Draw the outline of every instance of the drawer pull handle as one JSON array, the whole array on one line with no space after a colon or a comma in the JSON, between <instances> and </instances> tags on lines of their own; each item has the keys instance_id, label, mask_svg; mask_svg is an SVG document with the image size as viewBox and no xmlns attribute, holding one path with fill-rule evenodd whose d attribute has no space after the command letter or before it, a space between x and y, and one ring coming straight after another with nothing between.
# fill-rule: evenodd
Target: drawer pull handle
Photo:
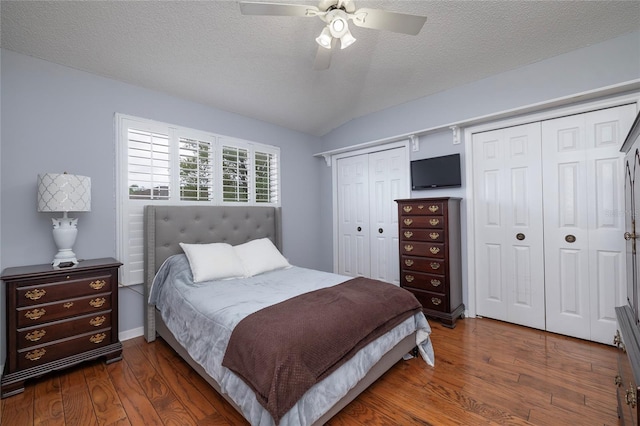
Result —
<instances>
[{"instance_id":1,"label":"drawer pull handle","mask_svg":"<svg viewBox=\"0 0 640 426\"><path fill-rule=\"evenodd\" d=\"M403 210L407 213L411 212L413 207L411 206L405 206L404 205Z\"/></svg>"},{"instance_id":2,"label":"drawer pull handle","mask_svg":"<svg viewBox=\"0 0 640 426\"><path fill-rule=\"evenodd\" d=\"M411 266L414 264L414 261L410 259L405 259L404 264L405 262L405 265L410 267Z\"/></svg>"},{"instance_id":3,"label":"drawer pull handle","mask_svg":"<svg viewBox=\"0 0 640 426\"><path fill-rule=\"evenodd\" d=\"M106 301L106 299L104 298L98 298L90 300L89 304L93 307L96 308L98 308L104 305Z\"/></svg>"},{"instance_id":4,"label":"drawer pull handle","mask_svg":"<svg viewBox=\"0 0 640 426\"><path fill-rule=\"evenodd\" d=\"M105 322L106 319L105 316L99 316L101 317L96 317L90 320L90 325L97 327L101 325Z\"/></svg>"},{"instance_id":5,"label":"drawer pull handle","mask_svg":"<svg viewBox=\"0 0 640 426\"><path fill-rule=\"evenodd\" d=\"M440 252L440 248L436 247L430 247L429 251L433 254L434 254L434 255L439 253Z\"/></svg>"},{"instance_id":6,"label":"drawer pull handle","mask_svg":"<svg viewBox=\"0 0 640 426\"><path fill-rule=\"evenodd\" d=\"M31 351L29 352L25 355L26 360L35 361L41 358L45 355L46 351L46 349L42 348Z\"/></svg>"},{"instance_id":7,"label":"drawer pull handle","mask_svg":"<svg viewBox=\"0 0 640 426\"><path fill-rule=\"evenodd\" d=\"M432 303L437 306L441 304L442 303L441 299L433 297L434 298L431 298Z\"/></svg>"},{"instance_id":8,"label":"drawer pull handle","mask_svg":"<svg viewBox=\"0 0 640 426\"><path fill-rule=\"evenodd\" d=\"M440 264L436 262L432 262L431 261L430 266L433 270L435 270L439 269L440 265Z\"/></svg>"},{"instance_id":9,"label":"drawer pull handle","mask_svg":"<svg viewBox=\"0 0 640 426\"><path fill-rule=\"evenodd\" d=\"M630 406L631 408L635 408L637 400L636 395L635 389L633 388L631 382L626 392L625 396L625 400L626 404Z\"/></svg>"},{"instance_id":10,"label":"drawer pull handle","mask_svg":"<svg viewBox=\"0 0 640 426\"><path fill-rule=\"evenodd\" d=\"M64 304L63 307L67 309L71 308L74 304L73 302L68 302Z\"/></svg>"},{"instance_id":11,"label":"drawer pull handle","mask_svg":"<svg viewBox=\"0 0 640 426\"><path fill-rule=\"evenodd\" d=\"M615 387L620 387L622 384L622 379L620 375L616 375L614 379L614 384L617 386Z\"/></svg>"},{"instance_id":12,"label":"drawer pull handle","mask_svg":"<svg viewBox=\"0 0 640 426\"><path fill-rule=\"evenodd\" d=\"M25 335L26 339L33 342L40 340L41 338L45 336L46 332L45 330L35 330Z\"/></svg>"},{"instance_id":13,"label":"drawer pull handle","mask_svg":"<svg viewBox=\"0 0 640 426\"><path fill-rule=\"evenodd\" d=\"M46 313L45 309L35 309L32 311L28 311L25 313L25 317L29 319L34 320L41 318Z\"/></svg>"},{"instance_id":14,"label":"drawer pull handle","mask_svg":"<svg viewBox=\"0 0 640 426\"><path fill-rule=\"evenodd\" d=\"M89 339L91 343L98 344L100 343L106 338L106 334L104 333L100 333L90 337L90 339Z\"/></svg>"},{"instance_id":15,"label":"drawer pull handle","mask_svg":"<svg viewBox=\"0 0 640 426\"><path fill-rule=\"evenodd\" d=\"M37 300L41 298L46 294L46 290L35 289L25 293L25 297L26 297L31 300Z\"/></svg>"},{"instance_id":16,"label":"drawer pull handle","mask_svg":"<svg viewBox=\"0 0 640 426\"><path fill-rule=\"evenodd\" d=\"M431 279L431 282L432 286L437 287L441 285L441 281L436 279Z\"/></svg>"},{"instance_id":17,"label":"drawer pull handle","mask_svg":"<svg viewBox=\"0 0 640 426\"><path fill-rule=\"evenodd\" d=\"M413 236L413 232L409 231L405 231L404 234L405 238L409 239Z\"/></svg>"},{"instance_id":18,"label":"drawer pull handle","mask_svg":"<svg viewBox=\"0 0 640 426\"><path fill-rule=\"evenodd\" d=\"M432 240L434 240L438 239L440 235L438 234L440 233L434 232L432 233L430 233L429 236Z\"/></svg>"},{"instance_id":19,"label":"drawer pull handle","mask_svg":"<svg viewBox=\"0 0 640 426\"><path fill-rule=\"evenodd\" d=\"M403 221L406 226L410 226L413 222L413 220L408 218L406 219L403 220Z\"/></svg>"},{"instance_id":20,"label":"drawer pull handle","mask_svg":"<svg viewBox=\"0 0 640 426\"><path fill-rule=\"evenodd\" d=\"M408 244L404 246L405 251L410 252L415 248L412 245Z\"/></svg>"},{"instance_id":21,"label":"drawer pull handle","mask_svg":"<svg viewBox=\"0 0 640 426\"><path fill-rule=\"evenodd\" d=\"M428 210L433 213L437 212L439 210L439 206L435 205L430 205L432 206L429 206Z\"/></svg>"},{"instance_id":22,"label":"drawer pull handle","mask_svg":"<svg viewBox=\"0 0 640 426\"><path fill-rule=\"evenodd\" d=\"M406 278L405 276L406 281L410 283L414 281L414 276L410 275L406 275Z\"/></svg>"},{"instance_id":23,"label":"drawer pull handle","mask_svg":"<svg viewBox=\"0 0 640 426\"><path fill-rule=\"evenodd\" d=\"M106 281L104 280L99 280L95 281L92 281L89 285L92 289L96 290L100 290L101 289L106 285Z\"/></svg>"},{"instance_id":24,"label":"drawer pull handle","mask_svg":"<svg viewBox=\"0 0 640 426\"><path fill-rule=\"evenodd\" d=\"M440 222L439 219L430 219L429 223L433 226L437 226L439 223Z\"/></svg>"}]
</instances>

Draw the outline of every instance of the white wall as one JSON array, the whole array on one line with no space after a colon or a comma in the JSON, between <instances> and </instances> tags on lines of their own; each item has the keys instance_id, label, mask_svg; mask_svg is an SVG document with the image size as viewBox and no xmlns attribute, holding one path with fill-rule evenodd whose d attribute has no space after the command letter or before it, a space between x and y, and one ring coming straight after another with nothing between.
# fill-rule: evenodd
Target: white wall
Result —
<instances>
[{"instance_id":1,"label":"white wall","mask_svg":"<svg viewBox=\"0 0 640 426\"><path fill-rule=\"evenodd\" d=\"M322 147L315 152L322 152L420 131L499 112L522 107L633 80L640 78L640 32L635 32L620 37L464 85L353 120L338 128L323 137ZM452 132L447 129L420 137L420 151L411 153L412 160L459 152L464 167L464 141L454 146ZM322 226L323 231L321 243L324 251L331 251L333 247L332 226L331 169L325 166L322 175ZM434 197L445 196L462 197L462 246L466 248L466 205L464 199L466 192L464 185L465 173L463 169L463 188L413 191L412 197ZM465 303L467 305L466 254L463 248L463 290ZM474 66L461 58L459 66ZM318 158L318 162L324 164L324 159Z\"/></svg>"},{"instance_id":2,"label":"white wall","mask_svg":"<svg viewBox=\"0 0 640 426\"><path fill-rule=\"evenodd\" d=\"M159 93L5 50L0 51L2 87L2 133L0 167L0 200L2 204L0 252L1 267L49 263L57 250L52 238L51 214L36 212L36 178L38 173L66 171L92 177L92 211L72 215L79 218L79 233L74 249L79 258L116 257L115 178L115 143L114 114L118 112L273 145L281 147L283 234L283 252L293 264L322 269L322 257L332 255L323 253L315 242L322 231L315 225L319 220L318 184L321 167L312 156L319 142L318 138ZM135 330L143 326L142 286L120 289L120 331ZM0 315L0 330L4 330L5 315Z\"/></svg>"}]
</instances>

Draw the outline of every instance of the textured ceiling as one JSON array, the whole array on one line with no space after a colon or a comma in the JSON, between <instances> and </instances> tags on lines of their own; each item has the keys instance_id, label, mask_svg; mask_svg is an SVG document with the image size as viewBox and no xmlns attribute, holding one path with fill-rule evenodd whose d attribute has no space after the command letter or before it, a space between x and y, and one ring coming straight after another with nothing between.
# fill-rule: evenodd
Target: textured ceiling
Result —
<instances>
[{"instance_id":1,"label":"textured ceiling","mask_svg":"<svg viewBox=\"0 0 640 426\"><path fill-rule=\"evenodd\" d=\"M426 1L356 0L356 7L380 8L398 12L426 15L428 20L418 37L350 26L357 42L349 48L335 52L329 70L317 71L312 68L317 46L314 40L324 26L320 18L256 16L241 16L238 1L4 1L0 3L2 48L160 91L313 135L320 136L354 118L447 89L609 39L640 29L640 1ZM318 4L312 1L285 1L289 3Z\"/></svg>"}]
</instances>

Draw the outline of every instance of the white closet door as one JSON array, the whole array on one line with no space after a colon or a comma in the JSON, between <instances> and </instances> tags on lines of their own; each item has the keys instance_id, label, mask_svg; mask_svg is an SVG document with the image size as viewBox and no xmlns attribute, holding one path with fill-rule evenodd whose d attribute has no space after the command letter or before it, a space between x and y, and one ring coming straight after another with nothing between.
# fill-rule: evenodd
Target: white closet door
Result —
<instances>
[{"instance_id":1,"label":"white closet door","mask_svg":"<svg viewBox=\"0 0 640 426\"><path fill-rule=\"evenodd\" d=\"M624 304L626 295L625 275L624 206L624 184L623 157L619 149L635 115L635 106L624 106L546 121L542 123L544 194L547 330L609 344L616 327L615 306Z\"/></svg>"},{"instance_id":2,"label":"white closet door","mask_svg":"<svg viewBox=\"0 0 640 426\"><path fill-rule=\"evenodd\" d=\"M338 239L338 273L351 276L370 276L370 244L369 237L370 233L369 202L369 171L368 154L344 158L337 160L338 186Z\"/></svg>"},{"instance_id":3,"label":"white closet door","mask_svg":"<svg viewBox=\"0 0 640 426\"><path fill-rule=\"evenodd\" d=\"M476 240L475 255L477 294L477 311L479 315L541 329L545 328L542 203L540 133L540 123L535 123L481 133L473 134L473 164L475 204L475 224Z\"/></svg>"},{"instance_id":4,"label":"white closet door","mask_svg":"<svg viewBox=\"0 0 640 426\"><path fill-rule=\"evenodd\" d=\"M370 250L371 258L370 277L400 285L399 281L398 218L398 211L395 199L408 197L408 175L404 147L390 150L382 151L369 154L369 184L370 198L369 203L370 225Z\"/></svg>"}]
</instances>

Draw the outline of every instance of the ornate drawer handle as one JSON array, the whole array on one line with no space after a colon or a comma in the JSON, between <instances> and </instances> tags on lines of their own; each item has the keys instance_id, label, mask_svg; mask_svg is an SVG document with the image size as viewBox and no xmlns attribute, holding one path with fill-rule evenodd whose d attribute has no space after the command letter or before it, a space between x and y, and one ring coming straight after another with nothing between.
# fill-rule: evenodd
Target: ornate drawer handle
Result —
<instances>
[{"instance_id":1,"label":"ornate drawer handle","mask_svg":"<svg viewBox=\"0 0 640 426\"><path fill-rule=\"evenodd\" d=\"M97 308L103 306L106 301L106 299L104 298L98 298L90 300L89 304L93 307Z\"/></svg>"},{"instance_id":2,"label":"ornate drawer handle","mask_svg":"<svg viewBox=\"0 0 640 426\"><path fill-rule=\"evenodd\" d=\"M411 245L409 244L404 246L405 251L410 252L415 248Z\"/></svg>"},{"instance_id":3,"label":"ornate drawer handle","mask_svg":"<svg viewBox=\"0 0 640 426\"><path fill-rule=\"evenodd\" d=\"M33 330L35 331L27 333L25 336L26 339L33 342L40 340L41 338L45 336L46 332L45 330Z\"/></svg>"},{"instance_id":4,"label":"ornate drawer handle","mask_svg":"<svg viewBox=\"0 0 640 426\"><path fill-rule=\"evenodd\" d=\"M437 306L441 304L442 303L441 299L433 297L434 298L431 298L432 303Z\"/></svg>"},{"instance_id":5,"label":"ornate drawer handle","mask_svg":"<svg viewBox=\"0 0 640 426\"><path fill-rule=\"evenodd\" d=\"M410 267L411 266L414 264L414 261L410 259L405 259L404 264L405 262L405 265Z\"/></svg>"},{"instance_id":6,"label":"ornate drawer handle","mask_svg":"<svg viewBox=\"0 0 640 426\"><path fill-rule=\"evenodd\" d=\"M414 276L410 275L406 275L405 277L406 281L410 283L414 281Z\"/></svg>"},{"instance_id":7,"label":"ornate drawer handle","mask_svg":"<svg viewBox=\"0 0 640 426\"><path fill-rule=\"evenodd\" d=\"M432 206L429 206L428 210L433 213L437 212L439 210L439 206L435 205L430 205Z\"/></svg>"},{"instance_id":8,"label":"ornate drawer handle","mask_svg":"<svg viewBox=\"0 0 640 426\"><path fill-rule=\"evenodd\" d=\"M35 289L25 293L25 297L32 300L37 300L44 296L46 294L46 290Z\"/></svg>"},{"instance_id":9,"label":"ornate drawer handle","mask_svg":"<svg viewBox=\"0 0 640 426\"><path fill-rule=\"evenodd\" d=\"M430 266L433 270L435 270L439 269L440 265L440 264L436 262L432 262L431 261Z\"/></svg>"},{"instance_id":10,"label":"ornate drawer handle","mask_svg":"<svg viewBox=\"0 0 640 426\"><path fill-rule=\"evenodd\" d=\"M617 386L615 387L620 387L622 384L622 379L620 375L616 375L614 379L614 384Z\"/></svg>"},{"instance_id":11,"label":"ornate drawer handle","mask_svg":"<svg viewBox=\"0 0 640 426\"><path fill-rule=\"evenodd\" d=\"M96 317L90 320L89 323L91 325L97 327L101 325L105 322L106 319L105 316L99 316L101 317Z\"/></svg>"},{"instance_id":12,"label":"ornate drawer handle","mask_svg":"<svg viewBox=\"0 0 640 426\"><path fill-rule=\"evenodd\" d=\"M431 282L432 286L437 287L441 285L441 281L436 279L431 279Z\"/></svg>"},{"instance_id":13,"label":"ornate drawer handle","mask_svg":"<svg viewBox=\"0 0 640 426\"><path fill-rule=\"evenodd\" d=\"M106 337L106 334L104 333L100 333L90 337L90 342L97 344L101 343Z\"/></svg>"},{"instance_id":14,"label":"ornate drawer handle","mask_svg":"<svg viewBox=\"0 0 640 426\"><path fill-rule=\"evenodd\" d=\"M406 218L408 219L404 219L404 221L403 221L406 226L410 226L413 222L413 221L414 220Z\"/></svg>"},{"instance_id":15,"label":"ornate drawer handle","mask_svg":"<svg viewBox=\"0 0 640 426\"><path fill-rule=\"evenodd\" d=\"M405 238L409 239L410 238L413 236L413 232L409 231L405 231L404 234Z\"/></svg>"},{"instance_id":16,"label":"ornate drawer handle","mask_svg":"<svg viewBox=\"0 0 640 426\"><path fill-rule=\"evenodd\" d=\"M631 408L635 408L637 400L636 395L635 389L633 388L631 382L625 394L625 400L626 404L630 406Z\"/></svg>"},{"instance_id":17,"label":"ornate drawer handle","mask_svg":"<svg viewBox=\"0 0 640 426\"><path fill-rule=\"evenodd\" d=\"M440 221L438 220L440 219L430 219L429 223L433 226L434 226L438 225Z\"/></svg>"},{"instance_id":18,"label":"ornate drawer handle","mask_svg":"<svg viewBox=\"0 0 640 426\"><path fill-rule=\"evenodd\" d=\"M97 290L101 289L106 285L106 281L104 280L95 280L97 281L92 281L89 285L92 289Z\"/></svg>"},{"instance_id":19,"label":"ornate drawer handle","mask_svg":"<svg viewBox=\"0 0 640 426\"><path fill-rule=\"evenodd\" d=\"M25 317L29 319L34 320L41 318L46 313L45 309L35 309L32 311L28 311L25 313Z\"/></svg>"},{"instance_id":20,"label":"ornate drawer handle","mask_svg":"<svg viewBox=\"0 0 640 426\"><path fill-rule=\"evenodd\" d=\"M430 247L429 251L433 254L434 254L434 255L439 253L440 252L440 248L436 247Z\"/></svg>"},{"instance_id":21,"label":"ornate drawer handle","mask_svg":"<svg viewBox=\"0 0 640 426\"><path fill-rule=\"evenodd\" d=\"M74 304L73 302L68 302L64 304L63 307L67 309L71 308Z\"/></svg>"},{"instance_id":22,"label":"ornate drawer handle","mask_svg":"<svg viewBox=\"0 0 640 426\"><path fill-rule=\"evenodd\" d=\"M418 208L419 209L421 210L424 209L424 205L419 205Z\"/></svg>"},{"instance_id":23,"label":"ornate drawer handle","mask_svg":"<svg viewBox=\"0 0 640 426\"><path fill-rule=\"evenodd\" d=\"M413 207L411 206L405 206L404 205L403 210L407 213L411 212Z\"/></svg>"},{"instance_id":24,"label":"ornate drawer handle","mask_svg":"<svg viewBox=\"0 0 640 426\"><path fill-rule=\"evenodd\" d=\"M26 360L35 361L41 358L45 355L46 351L46 349L42 348L31 351L29 352L25 355Z\"/></svg>"},{"instance_id":25,"label":"ornate drawer handle","mask_svg":"<svg viewBox=\"0 0 640 426\"><path fill-rule=\"evenodd\" d=\"M432 233L430 233L429 236L432 240L434 240L438 239L440 235L438 234L440 233L434 232Z\"/></svg>"}]
</instances>

